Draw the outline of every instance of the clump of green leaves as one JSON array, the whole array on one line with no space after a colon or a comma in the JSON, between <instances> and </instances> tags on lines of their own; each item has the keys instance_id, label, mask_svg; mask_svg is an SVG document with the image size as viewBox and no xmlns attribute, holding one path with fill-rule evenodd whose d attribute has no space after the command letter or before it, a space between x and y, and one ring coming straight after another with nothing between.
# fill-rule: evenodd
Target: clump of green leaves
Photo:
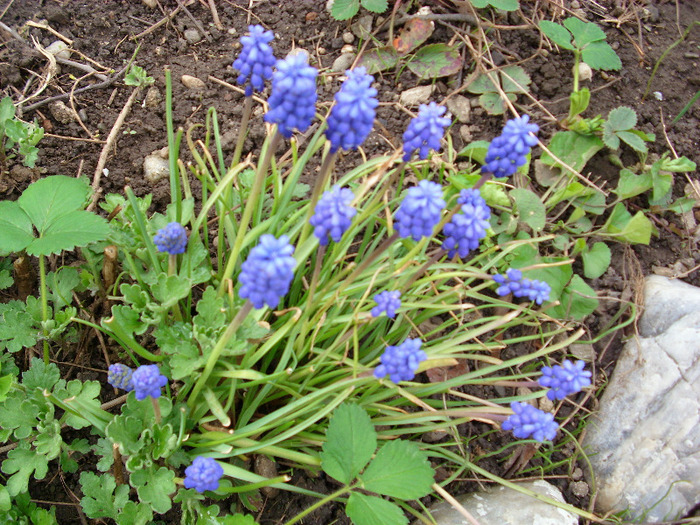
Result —
<instances>
[{"instance_id":1,"label":"clump of green leaves","mask_svg":"<svg viewBox=\"0 0 700 525\"><path fill-rule=\"evenodd\" d=\"M22 156L24 165L28 167L34 167L38 156L38 150L37 145L44 135L44 129L36 123L26 123L16 117L16 109L9 95L0 101L0 169L4 172L7 168L7 159L12 157L15 151Z\"/></svg>"},{"instance_id":2,"label":"clump of green leaves","mask_svg":"<svg viewBox=\"0 0 700 525\"><path fill-rule=\"evenodd\" d=\"M489 114L498 115L505 113L506 108L505 102L500 92L505 93L506 98L511 102L515 102L518 94L528 93L531 80L529 76L522 67L513 65L505 67L498 71L478 76L469 86L468 91L475 94L480 94L479 103Z\"/></svg>"},{"instance_id":3,"label":"clump of green leaves","mask_svg":"<svg viewBox=\"0 0 700 525\"><path fill-rule=\"evenodd\" d=\"M621 140L639 153L647 153L647 148L644 141L653 141L654 137L634 128L637 122L637 116L634 110L625 106L621 106L610 111L608 117L603 126L603 142L611 149L619 149Z\"/></svg>"},{"instance_id":4,"label":"clump of green leaves","mask_svg":"<svg viewBox=\"0 0 700 525\"><path fill-rule=\"evenodd\" d=\"M376 13L383 13L388 7L388 0L335 0L331 9L331 15L337 20L341 21L350 19L358 13L361 6L371 12Z\"/></svg>"},{"instance_id":5,"label":"clump of green leaves","mask_svg":"<svg viewBox=\"0 0 700 525\"><path fill-rule=\"evenodd\" d=\"M132 64L128 72L125 76L124 81L126 85L138 87L143 87L147 86L152 85L155 81L153 77L147 75L147 73L145 69L139 66Z\"/></svg>"}]
</instances>

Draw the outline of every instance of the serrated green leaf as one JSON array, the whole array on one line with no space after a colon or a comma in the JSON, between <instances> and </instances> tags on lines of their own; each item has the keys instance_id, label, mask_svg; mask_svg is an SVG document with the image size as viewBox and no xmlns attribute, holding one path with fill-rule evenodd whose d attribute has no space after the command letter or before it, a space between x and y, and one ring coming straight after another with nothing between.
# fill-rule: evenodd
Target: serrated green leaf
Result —
<instances>
[{"instance_id":1,"label":"serrated green leaf","mask_svg":"<svg viewBox=\"0 0 700 525\"><path fill-rule=\"evenodd\" d=\"M544 205L536 194L528 189L517 188L509 192L514 201L518 214L520 220L532 228L536 232L543 229L546 221L546 210Z\"/></svg>"},{"instance_id":2,"label":"serrated green leaf","mask_svg":"<svg viewBox=\"0 0 700 525\"><path fill-rule=\"evenodd\" d=\"M26 398L24 393L17 391L10 394L0 407L0 428L12 433L17 440L23 440L34 434L34 429L38 423L41 411L40 408Z\"/></svg>"},{"instance_id":3,"label":"serrated green leaf","mask_svg":"<svg viewBox=\"0 0 700 525\"><path fill-rule=\"evenodd\" d=\"M153 518L153 512L148 505L131 501L127 501L119 515L117 516L116 521L117 525L145 525L151 523Z\"/></svg>"},{"instance_id":4,"label":"serrated green leaf","mask_svg":"<svg viewBox=\"0 0 700 525\"><path fill-rule=\"evenodd\" d=\"M505 104L499 93L493 92L481 94L479 98L479 103L490 115L502 115L505 111ZM513 103L516 99L516 95L510 93L506 93L506 97Z\"/></svg>"},{"instance_id":5,"label":"serrated green leaf","mask_svg":"<svg viewBox=\"0 0 700 525\"><path fill-rule=\"evenodd\" d=\"M346 513L355 525L405 525L409 522L400 508L395 504L378 497L353 492L348 499L346 507Z\"/></svg>"},{"instance_id":6,"label":"serrated green leaf","mask_svg":"<svg viewBox=\"0 0 700 525\"><path fill-rule=\"evenodd\" d=\"M2 463L2 471L11 476L7 481L6 487L10 496L15 496L28 490L29 477L33 476L37 480L43 479L46 475L48 471L48 460L46 456L38 454L32 449L27 441L20 441L18 447L8 451L7 458Z\"/></svg>"},{"instance_id":7,"label":"serrated green leaf","mask_svg":"<svg viewBox=\"0 0 700 525\"><path fill-rule=\"evenodd\" d=\"M46 364L40 359L35 357L31 361L31 365L29 369L22 374L22 382L28 392L38 389L51 391L60 378L60 372L57 366L53 363Z\"/></svg>"},{"instance_id":8,"label":"serrated green leaf","mask_svg":"<svg viewBox=\"0 0 700 525\"><path fill-rule=\"evenodd\" d=\"M110 231L109 226L104 218L87 211L79 210L66 213L53 219L44 231L40 232L41 237L32 241L26 249L27 253L31 255L44 255L57 254L64 250L71 250L77 247L83 247L93 242L97 242L106 239Z\"/></svg>"},{"instance_id":9,"label":"serrated green leaf","mask_svg":"<svg viewBox=\"0 0 700 525\"><path fill-rule=\"evenodd\" d=\"M676 159L672 159L665 157L659 160L660 166L660 170L664 171L677 172L688 172L695 171L697 167L696 163L687 158L683 156Z\"/></svg>"},{"instance_id":10,"label":"serrated green leaf","mask_svg":"<svg viewBox=\"0 0 700 525\"><path fill-rule=\"evenodd\" d=\"M348 20L358 13L360 5L360 0L336 0L333 5L331 12L332 17L339 21Z\"/></svg>"},{"instance_id":11,"label":"serrated green leaf","mask_svg":"<svg viewBox=\"0 0 700 525\"><path fill-rule=\"evenodd\" d=\"M375 13L382 13L387 10L388 6L388 0L361 0L362 6L369 11Z\"/></svg>"},{"instance_id":12,"label":"serrated green leaf","mask_svg":"<svg viewBox=\"0 0 700 525\"><path fill-rule=\"evenodd\" d=\"M403 440L395 440L387 443L382 447L360 477L363 488L369 491L405 500L417 499L428 494L434 481L434 472L427 459L427 455L421 450L416 443Z\"/></svg>"},{"instance_id":13,"label":"serrated green leaf","mask_svg":"<svg viewBox=\"0 0 700 525\"><path fill-rule=\"evenodd\" d=\"M114 462L113 443L110 439L99 438L93 448L95 454L100 457L96 465L98 470L102 472L108 472L111 468Z\"/></svg>"},{"instance_id":14,"label":"serrated green leaf","mask_svg":"<svg viewBox=\"0 0 700 525\"><path fill-rule=\"evenodd\" d=\"M604 147L603 143L598 137L586 135L582 135L572 131L563 131L555 133L549 144L550 151L564 162L579 172L584 168L589 159ZM557 162L546 152L541 155L541 161L548 165L562 168Z\"/></svg>"},{"instance_id":15,"label":"serrated green leaf","mask_svg":"<svg viewBox=\"0 0 700 525\"><path fill-rule=\"evenodd\" d=\"M47 273L47 285L50 291L50 298L55 309L60 309L72 303L73 299L71 293L74 290L80 285L80 279L78 269L73 267L63 267L54 272Z\"/></svg>"},{"instance_id":16,"label":"serrated green leaf","mask_svg":"<svg viewBox=\"0 0 700 525\"><path fill-rule=\"evenodd\" d=\"M156 470L152 469L143 469L132 473L130 477L130 484L136 488L139 497L142 502L149 504L156 513L163 514L167 512L172 506L172 501L169 495L175 492L176 488L174 481L175 473L166 467L161 467Z\"/></svg>"},{"instance_id":17,"label":"serrated green leaf","mask_svg":"<svg viewBox=\"0 0 700 525\"><path fill-rule=\"evenodd\" d=\"M584 267L584 277L591 279L595 279L603 275L608 268L611 261L611 250L604 242L597 242L587 251L582 254L582 259Z\"/></svg>"},{"instance_id":18,"label":"serrated green leaf","mask_svg":"<svg viewBox=\"0 0 700 525\"><path fill-rule=\"evenodd\" d=\"M33 443L36 453L40 455L45 456L47 460L51 460L57 458L60 454L63 441L60 434L61 426L58 421L52 419L37 426L37 435Z\"/></svg>"},{"instance_id":19,"label":"serrated green leaf","mask_svg":"<svg viewBox=\"0 0 700 525\"><path fill-rule=\"evenodd\" d=\"M350 403L344 403L334 411L328 427L321 457L323 470L333 478L347 485L357 476L371 458L377 447L376 433L369 416L365 410L357 405Z\"/></svg>"},{"instance_id":20,"label":"serrated green leaf","mask_svg":"<svg viewBox=\"0 0 700 525\"><path fill-rule=\"evenodd\" d=\"M570 282L565 289L560 300L561 304L548 310L548 314L561 319L571 319L580 321L595 310L598 306L599 302L595 292L579 275L574 274Z\"/></svg>"},{"instance_id":21,"label":"serrated green leaf","mask_svg":"<svg viewBox=\"0 0 700 525\"><path fill-rule=\"evenodd\" d=\"M572 35L566 28L556 23L545 20L539 21L539 27L548 38L561 47L570 50L576 49L572 43Z\"/></svg>"},{"instance_id":22,"label":"serrated green leaf","mask_svg":"<svg viewBox=\"0 0 700 525\"><path fill-rule=\"evenodd\" d=\"M12 276L8 270L0 270L0 290L6 289L10 287L14 282Z\"/></svg>"},{"instance_id":23,"label":"serrated green leaf","mask_svg":"<svg viewBox=\"0 0 700 525\"><path fill-rule=\"evenodd\" d=\"M407 67L416 75L422 79L438 78L455 74L462 68L462 58L459 49L455 46L448 46L447 44L440 43L427 45L422 47L414 54L412 59L407 63Z\"/></svg>"},{"instance_id":24,"label":"serrated green leaf","mask_svg":"<svg viewBox=\"0 0 700 525\"><path fill-rule=\"evenodd\" d=\"M617 131L617 136L628 145L634 149L635 151L643 153L647 151L646 145L640 137L634 133L629 131Z\"/></svg>"},{"instance_id":25,"label":"serrated green leaf","mask_svg":"<svg viewBox=\"0 0 700 525\"><path fill-rule=\"evenodd\" d=\"M99 382L90 380L87 381L73 380L67 383L65 389L55 390L54 395L69 407L71 407L79 414L86 414L95 413L100 410L101 404L99 397L101 386ZM66 411L64 422L68 425L77 430L91 425L89 420Z\"/></svg>"},{"instance_id":26,"label":"serrated green leaf","mask_svg":"<svg viewBox=\"0 0 700 525\"><path fill-rule=\"evenodd\" d=\"M44 233L57 219L69 213L82 208L85 203L90 190L86 180L59 175L55 175L38 180L30 185L19 198L17 202L27 214L40 234Z\"/></svg>"},{"instance_id":27,"label":"serrated green leaf","mask_svg":"<svg viewBox=\"0 0 700 525\"><path fill-rule=\"evenodd\" d=\"M143 421L131 416L121 415L117 417L106 426L105 433L111 442L119 446L119 450L122 455L128 455L135 454L143 448L144 444L140 437L143 430Z\"/></svg>"},{"instance_id":28,"label":"serrated green leaf","mask_svg":"<svg viewBox=\"0 0 700 525\"><path fill-rule=\"evenodd\" d=\"M191 284L188 279L175 275L159 274L157 282L152 286L151 290L154 297L160 303L163 308L168 308L174 305L181 299L185 298L189 293L191 288Z\"/></svg>"},{"instance_id":29,"label":"serrated green leaf","mask_svg":"<svg viewBox=\"0 0 700 525\"><path fill-rule=\"evenodd\" d=\"M613 132L632 129L637 124L637 116L635 111L631 108L624 106L620 106L610 111L606 124Z\"/></svg>"},{"instance_id":30,"label":"serrated green leaf","mask_svg":"<svg viewBox=\"0 0 700 525\"><path fill-rule=\"evenodd\" d=\"M628 199L643 193L652 188L653 184L651 173L646 172L642 174L638 175L628 169L625 168L619 171L619 179L617 187L614 191L620 199Z\"/></svg>"},{"instance_id":31,"label":"serrated green leaf","mask_svg":"<svg viewBox=\"0 0 700 525\"><path fill-rule=\"evenodd\" d=\"M572 33L576 46L581 50L591 43L605 40L606 36L603 30L595 24L590 22L585 22L575 17L570 17L564 20L563 25Z\"/></svg>"},{"instance_id":32,"label":"serrated green leaf","mask_svg":"<svg viewBox=\"0 0 700 525\"><path fill-rule=\"evenodd\" d=\"M600 70L617 70L621 69L622 65L620 58L615 52L610 45L605 42L595 42L588 45L582 52L582 60L593 69Z\"/></svg>"},{"instance_id":33,"label":"serrated green leaf","mask_svg":"<svg viewBox=\"0 0 700 525\"><path fill-rule=\"evenodd\" d=\"M12 506L11 498L5 486L0 484L0 512L5 512L9 511Z\"/></svg>"},{"instance_id":34,"label":"serrated green leaf","mask_svg":"<svg viewBox=\"0 0 700 525\"><path fill-rule=\"evenodd\" d=\"M606 121L603 126L603 136L602 136L604 144L609 148L615 150L619 149L620 145L620 140L615 131L610 127Z\"/></svg>"},{"instance_id":35,"label":"serrated green leaf","mask_svg":"<svg viewBox=\"0 0 700 525\"><path fill-rule=\"evenodd\" d=\"M479 75L476 79L469 84L468 89L469 93L477 94L490 93L497 92L497 88L494 84L494 81L498 82L498 77L495 73L491 73L491 76L484 74ZM495 79L492 82L491 78Z\"/></svg>"},{"instance_id":36,"label":"serrated green leaf","mask_svg":"<svg viewBox=\"0 0 700 525\"><path fill-rule=\"evenodd\" d=\"M105 518L117 519L122 509L129 498L129 488L126 484L117 486L114 477L110 474L103 474L99 476L89 471L83 471L80 476L80 483L84 496L81 500L81 506L86 515L92 519Z\"/></svg>"},{"instance_id":37,"label":"serrated green leaf","mask_svg":"<svg viewBox=\"0 0 700 525\"><path fill-rule=\"evenodd\" d=\"M22 208L15 202L7 201L4 200L0 202L0 253L5 255L24 250L34 239L31 220Z\"/></svg>"},{"instance_id":38,"label":"serrated green leaf","mask_svg":"<svg viewBox=\"0 0 700 525\"><path fill-rule=\"evenodd\" d=\"M40 330L32 316L27 315L26 304L19 301L10 301L10 302L0 306L0 348L5 348L12 353L17 352L25 348L30 348L36 344L39 336Z\"/></svg>"},{"instance_id":39,"label":"serrated green leaf","mask_svg":"<svg viewBox=\"0 0 700 525\"><path fill-rule=\"evenodd\" d=\"M212 329L217 329L224 324L226 317L223 298L217 297L216 289L212 286L208 286L204 291L201 298L197 304L196 308L198 315L194 317L193 321L195 325L199 325L201 328L208 327Z\"/></svg>"},{"instance_id":40,"label":"serrated green leaf","mask_svg":"<svg viewBox=\"0 0 700 525\"><path fill-rule=\"evenodd\" d=\"M13 102L11 97L5 96L0 102L0 130L4 130L4 128L6 121L13 119L15 115L16 110Z\"/></svg>"}]
</instances>

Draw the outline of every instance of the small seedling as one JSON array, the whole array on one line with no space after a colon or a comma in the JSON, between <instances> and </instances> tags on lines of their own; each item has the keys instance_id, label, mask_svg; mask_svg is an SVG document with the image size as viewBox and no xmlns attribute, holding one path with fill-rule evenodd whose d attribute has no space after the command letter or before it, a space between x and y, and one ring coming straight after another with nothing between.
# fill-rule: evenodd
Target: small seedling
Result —
<instances>
[{"instance_id":1,"label":"small seedling","mask_svg":"<svg viewBox=\"0 0 700 525\"><path fill-rule=\"evenodd\" d=\"M22 156L24 165L33 169L38 156L38 149L36 146L43 137L44 133L44 129L35 123L26 123L20 120L16 116L16 110L11 98L9 96L4 98L0 102L0 170L4 172L7 168L7 163L6 159L12 155L7 152L16 149L17 153Z\"/></svg>"},{"instance_id":2,"label":"small seedling","mask_svg":"<svg viewBox=\"0 0 700 525\"><path fill-rule=\"evenodd\" d=\"M154 83L154 78L147 75L147 73L145 69L135 65L132 65L129 70L125 77L124 81L126 85L138 87L143 87L151 85Z\"/></svg>"},{"instance_id":3,"label":"small seedling","mask_svg":"<svg viewBox=\"0 0 700 525\"><path fill-rule=\"evenodd\" d=\"M605 145L612 149L619 149L621 140L640 153L647 153L647 148L644 141L653 141L655 137L646 134L638 130L633 129L637 122L637 116L634 110L626 106L622 106L611 110L603 126L603 141Z\"/></svg>"}]
</instances>

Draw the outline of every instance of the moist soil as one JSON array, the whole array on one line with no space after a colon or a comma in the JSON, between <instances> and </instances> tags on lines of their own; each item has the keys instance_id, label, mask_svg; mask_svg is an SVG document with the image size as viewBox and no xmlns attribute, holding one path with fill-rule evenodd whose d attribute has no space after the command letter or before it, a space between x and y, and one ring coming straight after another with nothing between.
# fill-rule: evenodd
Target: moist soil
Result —
<instances>
[{"instance_id":1,"label":"moist soil","mask_svg":"<svg viewBox=\"0 0 700 525\"><path fill-rule=\"evenodd\" d=\"M343 77L330 69L341 53L349 23L334 21L319 0L213 0L221 25L217 29L208 1L181 2L158 0L154 9L137 0L91 2L66 0L17 0L6 2L0 21L18 32L14 35L0 29L0 89L15 100L27 100L22 106L24 120L37 119L47 133L41 144L36 170L14 166L0 178L0 191L5 199L16 199L32 180L55 174L93 177L107 137L133 89L123 83L123 68L137 51L136 62L156 80L150 95L142 92L121 126L98 183L101 194L120 193L129 184L138 197L153 193L152 211L163 211L170 200L168 178L149 183L143 176L143 158L167 145L165 111L165 69L172 71L175 128L204 124L208 108L215 107L222 130L224 154L230 158L237 138L243 95L231 86L237 77L231 66L249 24L259 23L275 32L273 47L278 58L297 46L309 50L312 65L320 69L319 100L327 109ZM700 103L695 104L675 125L670 123L700 88L699 27L665 56L651 82L648 97L642 98L656 61L700 15L700 4L694 0L646 2L631 0L564 2L558 2L602 26L624 64L620 72L595 73L588 85L594 95L586 116L604 115L621 104L633 108L639 117L638 128L657 135L650 154L656 155L673 148L674 153L700 163ZM560 129L557 121L566 117L572 76L573 56L549 47L532 26L533 20L563 16L555 2L549 7L521 0L521 13L491 15L492 58L496 65L519 64L531 75L533 100L521 97L515 106L541 125L543 139ZM649 246L613 245L613 264L606 274L590 283L601 297L611 298L585 321L591 337L600 332L620 305L616 299L637 299L641 279L654 271L700 285L696 266L700 261L694 226L696 218L661 212L650 216L658 231ZM457 94L468 95L464 85L475 66L475 56L465 50L463 69L452 77L421 81L406 68L375 75L380 103L376 126L360 152L346 154L337 165L339 170L357 165L365 157L388 154L401 145L401 137L413 107L403 107L398 100L402 91L420 85L434 85L432 99L440 102ZM86 523L76 504L81 496L78 476L56 471L29 486L32 497L43 505L56 505L59 523ZM489 140L498 134L505 120L473 104L470 119L449 129L456 150L473 140ZM260 524L283 523L313 502L309 499L285 492L259 500L256 518ZM29 22L45 23L72 42L72 61L95 68L93 74L66 64L53 72L32 41L45 48L58 39L45 29L25 25ZM106 366L102 355L78 349L63 351L64 372L80 379L103 379ZM625 335L618 331L595 345L596 378L602 384L612 371ZM575 490L577 474L564 469L546 478L562 490L567 502L588 509L590 497ZM290 473L293 484L320 492L335 491L334 481L279 464L280 472ZM614 189L618 170L601 155L588 163L586 175L600 186ZM428 43L451 42L475 29L465 21L439 20ZM261 105L256 105L243 155L257 153L265 136ZM308 517L304 524L350 523L340 506L329 504ZM492 435L470 441L471 455L480 456L503 446L505 436ZM478 464L502 477L523 478L497 455ZM422 2L438 14L468 13L463 2ZM446 487L454 495L483 487L483 480L459 479ZM697 173L675 177L674 196L682 196ZM61 116L51 104L58 96L79 115ZM458 427L466 437L476 436L489 429L474 423ZM202 80L201 88L190 88L181 81L184 74ZM92 470L95 459L89 454L81 459L81 470ZM162 523L180 523L180 517L174 511L160 518ZM3 291L2 301L17 298L17 289ZM558 450L553 459L562 460L573 450ZM630 205L646 208L646 197L641 196ZM596 398L586 399L586 409L596 409ZM378 31L376 38L387 42L387 31ZM623 161L634 161L634 156L624 151ZM450 473L441 467L437 475L443 479ZM176 13L160 26L155 25L177 9Z\"/></svg>"}]
</instances>

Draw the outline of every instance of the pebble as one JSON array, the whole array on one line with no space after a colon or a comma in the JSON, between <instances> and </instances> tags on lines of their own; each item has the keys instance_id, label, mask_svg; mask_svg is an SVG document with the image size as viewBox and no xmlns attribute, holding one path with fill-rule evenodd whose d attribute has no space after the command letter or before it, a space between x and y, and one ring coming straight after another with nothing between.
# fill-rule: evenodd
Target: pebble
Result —
<instances>
[{"instance_id":1,"label":"pebble","mask_svg":"<svg viewBox=\"0 0 700 525\"><path fill-rule=\"evenodd\" d=\"M581 498L587 496L589 492L589 485L584 481L575 481L569 484L569 488L574 496Z\"/></svg>"},{"instance_id":2,"label":"pebble","mask_svg":"<svg viewBox=\"0 0 700 525\"><path fill-rule=\"evenodd\" d=\"M88 117L87 113L84 108L78 111L78 115L79 117L84 123L88 121Z\"/></svg>"},{"instance_id":3,"label":"pebble","mask_svg":"<svg viewBox=\"0 0 700 525\"><path fill-rule=\"evenodd\" d=\"M255 459L254 469L255 473L266 478L272 478L277 477L278 473L276 463L263 455L258 455ZM272 498L279 494L279 489L268 486L261 488L261 492L266 496Z\"/></svg>"},{"instance_id":4,"label":"pebble","mask_svg":"<svg viewBox=\"0 0 700 525\"><path fill-rule=\"evenodd\" d=\"M355 46L349 45L344 45L341 49L341 53L354 53L355 51Z\"/></svg>"},{"instance_id":5,"label":"pebble","mask_svg":"<svg viewBox=\"0 0 700 525\"><path fill-rule=\"evenodd\" d=\"M159 90L156 86L151 86L148 90L145 97L144 103L147 108L151 109L155 109L159 107L162 100L162 96Z\"/></svg>"},{"instance_id":6,"label":"pebble","mask_svg":"<svg viewBox=\"0 0 700 525\"><path fill-rule=\"evenodd\" d=\"M143 162L143 171L145 179L150 183L153 184L162 179L169 177L169 161L163 158L159 152L146 156Z\"/></svg>"},{"instance_id":7,"label":"pebble","mask_svg":"<svg viewBox=\"0 0 700 525\"><path fill-rule=\"evenodd\" d=\"M237 32L236 28L232 27L227 30L227 32L228 34L234 36L238 33Z\"/></svg>"},{"instance_id":8,"label":"pebble","mask_svg":"<svg viewBox=\"0 0 700 525\"><path fill-rule=\"evenodd\" d=\"M579 80L583 82L584 81L591 81L593 74L593 70L589 65L584 62L580 62L578 65Z\"/></svg>"},{"instance_id":9,"label":"pebble","mask_svg":"<svg viewBox=\"0 0 700 525\"><path fill-rule=\"evenodd\" d=\"M71 55L71 52L66 43L60 40L52 42L48 47L44 48L47 52L52 54L57 57L65 59L69 59Z\"/></svg>"},{"instance_id":10,"label":"pebble","mask_svg":"<svg viewBox=\"0 0 700 525\"><path fill-rule=\"evenodd\" d=\"M64 124L69 124L75 120L75 116L72 110L62 101L56 101L49 104L49 110L51 114L59 123Z\"/></svg>"},{"instance_id":11,"label":"pebble","mask_svg":"<svg viewBox=\"0 0 700 525\"><path fill-rule=\"evenodd\" d=\"M573 471L571 475L572 480L576 481L580 480L583 476L583 471L580 467L576 467Z\"/></svg>"},{"instance_id":12,"label":"pebble","mask_svg":"<svg viewBox=\"0 0 700 525\"><path fill-rule=\"evenodd\" d=\"M155 0L142 0L142 3L148 7L153 9L157 7L157 1Z\"/></svg>"},{"instance_id":13,"label":"pebble","mask_svg":"<svg viewBox=\"0 0 700 525\"><path fill-rule=\"evenodd\" d=\"M430 85L426 86L419 86L403 91L400 96L400 103L406 106L417 106L428 102L435 89L435 85Z\"/></svg>"},{"instance_id":14,"label":"pebble","mask_svg":"<svg viewBox=\"0 0 700 525\"><path fill-rule=\"evenodd\" d=\"M471 105L469 99L461 95L456 95L447 99L446 105L450 112L462 123L467 123L470 121L471 109Z\"/></svg>"},{"instance_id":15,"label":"pebble","mask_svg":"<svg viewBox=\"0 0 700 525\"><path fill-rule=\"evenodd\" d=\"M334 61L331 67L332 71L339 72L343 72L348 69L349 69L356 57L355 53L343 53Z\"/></svg>"},{"instance_id":16,"label":"pebble","mask_svg":"<svg viewBox=\"0 0 700 525\"><path fill-rule=\"evenodd\" d=\"M592 344L584 343L576 343L569 346L568 351L575 357L586 362L591 362L595 359L596 353L594 348Z\"/></svg>"},{"instance_id":17,"label":"pebble","mask_svg":"<svg viewBox=\"0 0 700 525\"><path fill-rule=\"evenodd\" d=\"M342 37L343 41L347 44L351 44L354 42L355 38L354 34L351 31L347 31L343 33Z\"/></svg>"},{"instance_id":18,"label":"pebble","mask_svg":"<svg viewBox=\"0 0 700 525\"><path fill-rule=\"evenodd\" d=\"M205 82L198 78L190 75L183 75L181 78L182 83L189 89L196 90L203 90L206 86Z\"/></svg>"},{"instance_id":19,"label":"pebble","mask_svg":"<svg viewBox=\"0 0 700 525\"><path fill-rule=\"evenodd\" d=\"M366 15L359 18L356 22L351 25L350 29L353 34L359 38L365 40L369 38L371 34L373 19L372 15Z\"/></svg>"},{"instance_id":20,"label":"pebble","mask_svg":"<svg viewBox=\"0 0 700 525\"><path fill-rule=\"evenodd\" d=\"M473 133L472 135L471 127L467 125L463 125L459 127L459 132L460 136L464 141L466 143L472 142L473 138Z\"/></svg>"},{"instance_id":21,"label":"pebble","mask_svg":"<svg viewBox=\"0 0 700 525\"><path fill-rule=\"evenodd\" d=\"M202 37L199 31L196 29L191 28L184 31L184 37L186 41L190 44L195 44L201 41Z\"/></svg>"}]
</instances>

